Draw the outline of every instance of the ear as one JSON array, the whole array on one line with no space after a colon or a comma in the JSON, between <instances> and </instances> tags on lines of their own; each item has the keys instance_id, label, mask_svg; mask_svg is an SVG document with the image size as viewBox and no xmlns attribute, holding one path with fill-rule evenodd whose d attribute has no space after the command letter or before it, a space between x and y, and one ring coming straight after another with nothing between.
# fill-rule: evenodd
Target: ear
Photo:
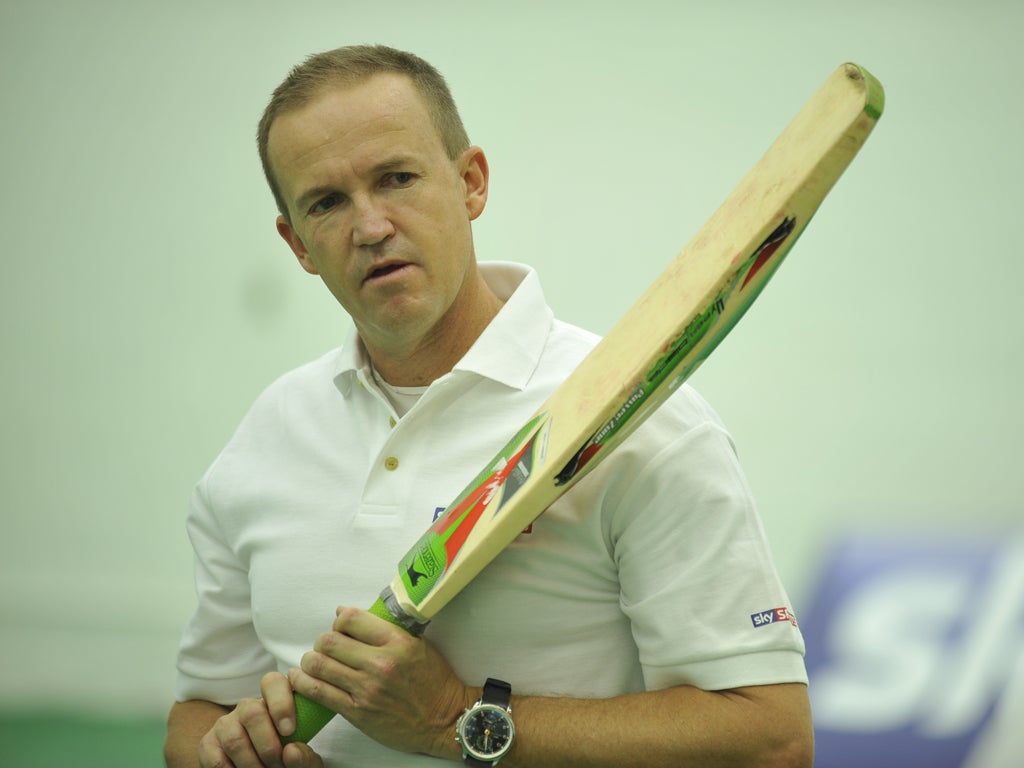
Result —
<instances>
[{"instance_id":1,"label":"ear","mask_svg":"<svg viewBox=\"0 0 1024 768\"><path fill-rule=\"evenodd\" d=\"M488 162L481 147L473 146L466 150L460 157L458 167L465 186L465 202L470 220L474 220L480 216L486 204L488 192L489 172Z\"/></svg>"},{"instance_id":2,"label":"ear","mask_svg":"<svg viewBox=\"0 0 1024 768\"><path fill-rule=\"evenodd\" d=\"M284 216L278 216L276 223L277 231L289 246L304 270L309 273L314 275L318 274L318 270L312 261L304 244L298 234L287 221Z\"/></svg>"}]
</instances>

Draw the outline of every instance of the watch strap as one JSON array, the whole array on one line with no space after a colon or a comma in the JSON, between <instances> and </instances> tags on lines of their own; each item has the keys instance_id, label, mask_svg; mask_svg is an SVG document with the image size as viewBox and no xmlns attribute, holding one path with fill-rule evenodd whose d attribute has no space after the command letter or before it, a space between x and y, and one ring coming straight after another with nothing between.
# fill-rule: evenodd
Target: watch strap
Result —
<instances>
[{"instance_id":1,"label":"watch strap","mask_svg":"<svg viewBox=\"0 0 1024 768\"><path fill-rule=\"evenodd\" d=\"M511 685L504 681L492 678L488 678L485 683L481 700L482 703L495 705L507 710L509 709L511 694Z\"/></svg>"}]
</instances>

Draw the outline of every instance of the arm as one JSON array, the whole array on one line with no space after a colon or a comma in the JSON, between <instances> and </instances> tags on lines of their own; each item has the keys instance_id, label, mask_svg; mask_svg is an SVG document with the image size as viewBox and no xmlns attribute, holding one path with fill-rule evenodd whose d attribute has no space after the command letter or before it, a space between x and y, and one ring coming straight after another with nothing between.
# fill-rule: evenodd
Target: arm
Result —
<instances>
[{"instance_id":1,"label":"arm","mask_svg":"<svg viewBox=\"0 0 1024 768\"><path fill-rule=\"evenodd\" d=\"M517 741L506 759L509 768L528 765L532 768L584 766L594 767L664 766L673 768L758 765L762 768L810 768L813 762L813 738L806 686L799 684L784 684L711 692L685 686L600 700L583 700L513 697L513 717L517 725Z\"/></svg>"},{"instance_id":2,"label":"arm","mask_svg":"<svg viewBox=\"0 0 1024 768\"><path fill-rule=\"evenodd\" d=\"M784 684L711 692L684 686L605 699L579 699L513 696L512 712L517 728L516 744L501 765L568 768L575 766L621 768L627 766L714 767L807 768L812 764L813 740L806 685ZM480 688L465 687L430 641L412 636L363 610L340 608L333 632L320 636L313 651L304 656L301 670L292 670L290 677L294 689L334 710L376 740L395 749L457 760L462 756L454 740L455 720L481 693Z\"/></svg>"},{"instance_id":3,"label":"arm","mask_svg":"<svg viewBox=\"0 0 1024 768\"><path fill-rule=\"evenodd\" d=\"M213 727L218 719L230 712L229 708L206 701L175 702L170 711L167 723L167 733L164 746L164 757L167 768L196 768L200 765L198 747L200 741Z\"/></svg>"}]
</instances>

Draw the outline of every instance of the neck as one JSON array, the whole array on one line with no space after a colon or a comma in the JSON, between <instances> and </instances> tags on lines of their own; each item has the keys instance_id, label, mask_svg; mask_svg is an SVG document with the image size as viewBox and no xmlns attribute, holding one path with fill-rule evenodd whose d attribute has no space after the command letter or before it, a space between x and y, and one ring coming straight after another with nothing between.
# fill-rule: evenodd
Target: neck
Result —
<instances>
[{"instance_id":1,"label":"neck","mask_svg":"<svg viewBox=\"0 0 1024 768\"><path fill-rule=\"evenodd\" d=\"M362 340L374 368L385 381L395 386L425 386L451 371L476 341L500 310L503 304L478 273L469 300L456 303L435 327L426 334L407 344L376 344L361 335Z\"/></svg>"}]
</instances>

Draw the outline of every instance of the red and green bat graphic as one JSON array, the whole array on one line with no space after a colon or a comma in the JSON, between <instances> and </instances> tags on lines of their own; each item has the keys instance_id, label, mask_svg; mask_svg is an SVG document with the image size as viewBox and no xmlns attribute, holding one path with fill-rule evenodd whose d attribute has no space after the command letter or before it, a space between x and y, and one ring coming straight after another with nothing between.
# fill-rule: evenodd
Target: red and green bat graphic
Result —
<instances>
[{"instance_id":1,"label":"red and green bat graphic","mask_svg":"<svg viewBox=\"0 0 1024 768\"><path fill-rule=\"evenodd\" d=\"M492 516L498 515L504 506L529 478L534 465L543 463L544 440L549 424L543 413L533 417L505 447L494 460L444 512L401 560L398 569L409 598L416 604L426 597L455 560L485 511Z\"/></svg>"}]
</instances>

